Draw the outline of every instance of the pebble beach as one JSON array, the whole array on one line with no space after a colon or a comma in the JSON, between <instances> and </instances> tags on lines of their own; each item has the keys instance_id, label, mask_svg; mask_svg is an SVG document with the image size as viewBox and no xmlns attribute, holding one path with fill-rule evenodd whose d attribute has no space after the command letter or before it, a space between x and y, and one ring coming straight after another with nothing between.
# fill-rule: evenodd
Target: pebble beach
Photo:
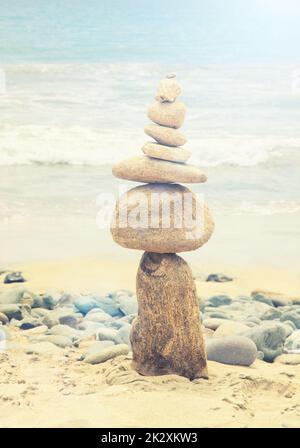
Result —
<instances>
[{"instance_id":1,"label":"pebble beach","mask_svg":"<svg viewBox=\"0 0 300 448\"><path fill-rule=\"evenodd\" d=\"M148 4L135 0L97 1L2 0L0 10L0 428L257 428L297 428L300 420L300 296L299 255L300 191L299 187L300 139L299 4L293 0L240 2L152 0ZM192 215L199 200L203 206L201 233L197 222L189 232L175 225L178 209L170 206L171 224L165 228L123 225L119 215L128 215L142 192L141 216L152 194L162 192L172 200L192 192ZM156 217L146 210L145 219Z\"/></svg>"},{"instance_id":2,"label":"pebble beach","mask_svg":"<svg viewBox=\"0 0 300 448\"><path fill-rule=\"evenodd\" d=\"M110 262L111 271L120 272L120 278L101 272L101 261L89 258L58 262L31 263L18 266L27 282L3 284L0 290L1 350L0 427L44 427L121 427L297 427L299 415L300 384L297 379L300 366L300 298L295 294L299 287L297 276L283 270L237 271L235 277L232 270L216 275L196 265L192 265L198 293L202 327L208 359L209 378L191 381L178 375L147 377L137 374L131 367L131 351L128 337L133 319L138 311L134 288L136 267L134 263ZM282 282L289 285L287 294L262 288L282 287ZM108 288L112 284L125 288L114 290ZM180 415L176 411L179 402L181 407ZM0 278L2 283L7 273L3 273ZM206 281L210 277L216 281Z\"/></svg>"}]
</instances>

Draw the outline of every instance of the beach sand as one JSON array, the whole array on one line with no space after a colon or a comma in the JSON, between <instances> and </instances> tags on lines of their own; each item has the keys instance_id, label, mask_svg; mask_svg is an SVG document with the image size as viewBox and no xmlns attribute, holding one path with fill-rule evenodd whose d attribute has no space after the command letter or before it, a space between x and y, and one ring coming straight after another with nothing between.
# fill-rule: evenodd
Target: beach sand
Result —
<instances>
[{"instance_id":1,"label":"beach sand","mask_svg":"<svg viewBox=\"0 0 300 448\"><path fill-rule=\"evenodd\" d=\"M24 353L24 344L29 344L20 331L14 329L9 343L9 349L0 353L0 427L198 427L295 427L299 426L300 410L300 367L280 364L271 364L258 360L250 367L232 366L209 362L209 380L198 380L193 382L175 375L156 377L142 377L131 369L129 356L120 356L103 364L91 365L78 361L83 349L77 348L62 349L61 355L29 355ZM26 287L34 292L57 291L97 292L104 293L121 288L134 289L138 258L137 263L114 259L80 258L68 260L35 262L14 266L22 271L27 280ZM204 297L214 294L224 293L234 297L240 294L250 294L253 289L268 289L293 294L299 293L299 276L290 269L250 268L246 270L226 269L225 274L233 275L234 281L226 283L209 283L205 281L206 275L212 271L209 266L202 270L198 265L192 265L199 295ZM16 285L6 285L8 289Z\"/></svg>"},{"instance_id":2,"label":"beach sand","mask_svg":"<svg viewBox=\"0 0 300 448\"><path fill-rule=\"evenodd\" d=\"M250 367L230 366L208 361L210 379L191 382L185 378L173 375L157 377L142 377L131 369L130 360L124 356L119 357L100 365L90 365L76 361L78 354L75 349L65 361L52 357L23 354L21 339L19 345L7 352L0 355L0 404L0 427L187 427L295 427L299 426L300 408L300 366L272 365L258 360Z\"/></svg>"}]
</instances>

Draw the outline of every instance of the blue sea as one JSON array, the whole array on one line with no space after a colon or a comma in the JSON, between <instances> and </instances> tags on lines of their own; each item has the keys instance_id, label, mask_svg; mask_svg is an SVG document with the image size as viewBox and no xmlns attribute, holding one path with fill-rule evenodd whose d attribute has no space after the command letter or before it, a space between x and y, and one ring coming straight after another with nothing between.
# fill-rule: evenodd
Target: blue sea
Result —
<instances>
[{"instance_id":1,"label":"blue sea","mask_svg":"<svg viewBox=\"0 0 300 448\"><path fill-rule=\"evenodd\" d=\"M192 188L205 193L215 215L272 216L284 215L299 216L300 206L300 26L300 3L295 0L189 0L183 1L167 0L0 0L0 172L1 194L0 217L7 227L30 218L49 220L49 216L61 218L95 213L95 199L98 193L115 188L117 181L111 177L111 165L129 156L139 154L142 145L148 138L143 132L144 125L148 122L146 112L153 99L158 82L168 71L176 72L182 86L182 98L188 109L184 130L188 140L187 146L193 153L192 162L202 167L209 177L208 184Z\"/></svg>"}]
</instances>

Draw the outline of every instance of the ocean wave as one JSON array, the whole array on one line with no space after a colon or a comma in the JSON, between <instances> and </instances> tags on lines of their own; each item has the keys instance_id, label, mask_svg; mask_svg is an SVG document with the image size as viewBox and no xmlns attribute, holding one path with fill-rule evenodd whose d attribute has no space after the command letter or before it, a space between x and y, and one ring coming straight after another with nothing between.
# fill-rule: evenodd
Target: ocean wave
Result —
<instances>
[{"instance_id":1,"label":"ocean wave","mask_svg":"<svg viewBox=\"0 0 300 448\"><path fill-rule=\"evenodd\" d=\"M111 165L127 157L141 154L140 149L147 138L142 131L136 131L126 128L115 129L105 128L91 128L80 126L61 127L57 126L21 126L1 125L0 130L0 165L57 164L84 165ZM192 153L191 163L206 167L225 165L238 166L255 166L262 165L267 167L293 165L300 165L300 138L292 138L276 137L260 138L251 136L221 135L217 137L203 136L198 139L194 138L190 139L187 145Z\"/></svg>"},{"instance_id":2,"label":"ocean wave","mask_svg":"<svg viewBox=\"0 0 300 448\"><path fill-rule=\"evenodd\" d=\"M188 138L187 148L192 152L191 162L204 167L228 165L245 167L258 166L273 167L300 164L299 110L299 98L291 93L288 84L292 71L291 67L250 67L228 66L189 66L181 65L169 67L163 64L118 62L114 63L56 63L38 64L28 63L3 65L7 80L6 92L1 96L0 165L47 164L92 165L111 165L126 157L141 154L140 149L148 137L143 134L143 127L147 122L146 111L153 98L158 81L170 69L178 72L183 90L183 101L187 104L188 112L184 132Z\"/></svg>"}]
</instances>

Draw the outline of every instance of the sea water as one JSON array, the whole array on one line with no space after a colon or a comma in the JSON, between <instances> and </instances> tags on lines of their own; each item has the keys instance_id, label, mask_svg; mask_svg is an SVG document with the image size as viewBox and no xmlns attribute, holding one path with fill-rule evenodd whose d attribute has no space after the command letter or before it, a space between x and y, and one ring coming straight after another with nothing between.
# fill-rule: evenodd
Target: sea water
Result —
<instances>
[{"instance_id":1,"label":"sea water","mask_svg":"<svg viewBox=\"0 0 300 448\"><path fill-rule=\"evenodd\" d=\"M36 219L57 229L64 218L79 221L87 216L93 220L97 212L95 204L98 193L117 190L118 182L111 175L111 165L122 159L139 154L143 143L149 139L142 131L148 121L146 111L153 98L159 80L171 71L176 72L182 85L182 97L188 108L184 131L188 139L187 146L193 154L191 162L200 166L209 176L208 184L192 186L195 191L204 193L216 216L273 216L279 223L281 215L288 216L295 224L300 212L300 57L298 48L300 7L295 1L254 1L245 8L245 1L150 1L0 0L0 171L1 193L0 220L12 231L14 224Z\"/></svg>"}]
</instances>

